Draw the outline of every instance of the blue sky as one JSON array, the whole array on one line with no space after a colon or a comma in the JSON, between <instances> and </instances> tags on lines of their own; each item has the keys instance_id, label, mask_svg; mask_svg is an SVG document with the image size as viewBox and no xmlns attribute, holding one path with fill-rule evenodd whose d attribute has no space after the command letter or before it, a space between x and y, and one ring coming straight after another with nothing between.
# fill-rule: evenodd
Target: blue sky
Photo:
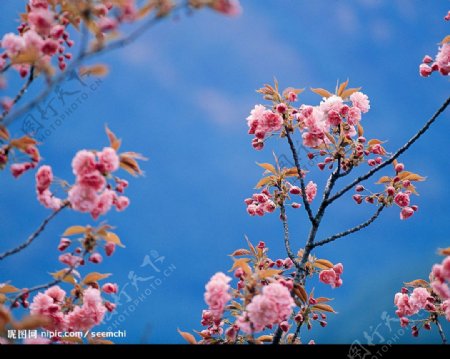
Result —
<instances>
[{"instance_id":1,"label":"blue sky","mask_svg":"<svg viewBox=\"0 0 450 359\"><path fill-rule=\"evenodd\" d=\"M276 215L253 219L246 215L243 199L250 195L261 174L255 163L270 160L272 148L280 155L287 151L286 144L276 140L262 152L256 152L251 147L245 119L252 107L261 101L255 90L275 76L282 86L334 88L336 81L350 78L350 85L361 86L371 99L371 110L363 119L367 136L388 140L387 147L392 150L402 145L440 105L448 95L448 80L435 74L426 80L418 76L418 66L424 54L434 55L439 41L448 33L448 23L442 21L450 3L444 0L430 2L402 0L316 1L267 0L263 1L242 1L245 13L237 19L224 18L207 10L160 24L130 47L110 54L101 60L110 63L112 73L92 90L73 81L62 85L67 92L82 91L69 98L66 106L59 103L58 112L63 114L83 91L89 96L45 139L41 150L45 162L52 165L57 176L72 180L70 160L78 149L100 147L107 144L103 129L105 122L123 139L123 149L144 153L150 159L143 166L147 176L132 181L128 193L133 203L125 213L108 215L108 222L114 224L127 247L95 270L114 273L113 279L125 289L132 302L119 306L119 313L104 328L113 324L128 331L124 342L182 343L176 329L199 329L205 283L214 272L228 270L231 264L228 254L245 244L244 234L254 242L264 240L270 248L273 258L284 257L281 225ZM355 340L366 342L364 331L369 335L377 328L382 338L374 336L375 343L393 339L399 323L392 323L391 332L381 318L383 311L394 317L393 297L404 281L427 277L432 264L440 260L435 249L449 245L448 170L450 162L447 150L449 116L446 112L427 134L401 160L409 169L427 177L427 181L418 185L420 196L414 199L421 209L410 220L400 222L398 208L391 208L369 229L318 250L316 255L344 264L343 287L333 290L311 281L317 292L335 298L334 307L340 314L329 318L329 325L304 334L304 339L314 338L317 343L349 343ZM0 267L1 278L22 287L48 281L48 272L59 268L56 246L63 231L68 225L95 223L87 216L66 212L51 224L43 236L24 252L3 262ZM24 240L49 212L35 201L32 173L15 181L5 172L0 178L0 251ZM363 205L356 207L348 195L327 212L320 237L345 229L366 219L374 207ZM308 224L302 210L290 213L293 247L298 249L304 242ZM12 31L16 24L11 20L20 8L20 2L2 4L0 32ZM439 342L434 330L414 339L407 333L399 336L398 342ZM146 254L151 255L156 253L165 258L156 271L150 267L140 267ZM307 92L301 98L302 103L317 104L320 98ZM134 288L129 279L131 270L142 279ZM315 169L311 173L321 186L324 180ZM22 118L12 128L13 133L20 134ZM47 130L55 120L41 121Z\"/></svg>"}]
</instances>

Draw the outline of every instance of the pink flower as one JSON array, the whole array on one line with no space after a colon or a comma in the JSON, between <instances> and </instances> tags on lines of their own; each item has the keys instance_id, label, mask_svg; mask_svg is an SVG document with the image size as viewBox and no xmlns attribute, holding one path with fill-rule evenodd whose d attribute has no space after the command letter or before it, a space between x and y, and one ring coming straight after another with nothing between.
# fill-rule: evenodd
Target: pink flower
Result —
<instances>
[{"instance_id":1,"label":"pink flower","mask_svg":"<svg viewBox=\"0 0 450 359\"><path fill-rule=\"evenodd\" d=\"M450 299L450 289L448 285L444 282L443 282L436 280L431 283L431 286L433 290L437 295L443 299Z\"/></svg>"},{"instance_id":2,"label":"pink flower","mask_svg":"<svg viewBox=\"0 0 450 359\"><path fill-rule=\"evenodd\" d=\"M113 312L115 310L116 306L116 304L109 302L105 302L104 305L108 311L109 312Z\"/></svg>"},{"instance_id":3,"label":"pink flower","mask_svg":"<svg viewBox=\"0 0 450 359\"><path fill-rule=\"evenodd\" d=\"M28 170L32 168L33 166L31 163L27 162L23 163L15 163L10 166L11 172L14 177L17 178L27 171Z\"/></svg>"},{"instance_id":4,"label":"pink flower","mask_svg":"<svg viewBox=\"0 0 450 359\"><path fill-rule=\"evenodd\" d=\"M262 105L256 105L247 118L247 122L249 129L249 134L254 134L256 129L259 125L259 123L262 119L263 115L266 110L264 106Z\"/></svg>"},{"instance_id":5,"label":"pink flower","mask_svg":"<svg viewBox=\"0 0 450 359\"><path fill-rule=\"evenodd\" d=\"M59 305L55 303L53 298L46 294L42 293L38 293L33 299L33 301L30 306L30 314L35 315L41 315L47 317L49 320L49 324L44 327L45 329L52 330L66 330L66 319Z\"/></svg>"},{"instance_id":6,"label":"pink flower","mask_svg":"<svg viewBox=\"0 0 450 359\"><path fill-rule=\"evenodd\" d=\"M319 279L322 283L327 284L329 284L332 288L336 288L341 286L343 282L340 276L343 272L343 267L342 263L337 263L339 264L334 265L332 269L322 270L319 275Z\"/></svg>"},{"instance_id":7,"label":"pink flower","mask_svg":"<svg viewBox=\"0 0 450 359\"><path fill-rule=\"evenodd\" d=\"M77 176L82 176L94 172L96 168L95 160L95 156L91 151L82 150L77 153L72 161L73 173Z\"/></svg>"},{"instance_id":8,"label":"pink flower","mask_svg":"<svg viewBox=\"0 0 450 359\"><path fill-rule=\"evenodd\" d=\"M321 111L328 113L329 111L334 110L338 112L340 112L341 109L343 105L343 101L341 97L334 95L333 95L321 101L321 102L319 106Z\"/></svg>"},{"instance_id":9,"label":"pink flower","mask_svg":"<svg viewBox=\"0 0 450 359\"><path fill-rule=\"evenodd\" d=\"M422 77L427 77L431 75L433 71L433 69L428 65L424 63L421 63L419 67L419 72Z\"/></svg>"},{"instance_id":10,"label":"pink flower","mask_svg":"<svg viewBox=\"0 0 450 359\"><path fill-rule=\"evenodd\" d=\"M310 181L307 185L305 189L307 200L310 204L314 199L317 193L317 186L314 182Z\"/></svg>"},{"instance_id":11,"label":"pink flower","mask_svg":"<svg viewBox=\"0 0 450 359\"><path fill-rule=\"evenodd\" d=\"M438 53L436 57L436 62L439 68L439 71L444 75L448 75L450 72L450 43L446 42L448 43L443 44Z\"/></svg>"},{"instance_id":12,"label":"pink flower","mask_svg":"<svg viewBox=\"0 0 450 359\"><path fill-rule=\"evenodd\" d=\"M106 16L101 18L98 21L98 25L101 31L103 32L107 32L115 30L119 24L117 20L109 17L107 17Z\"/></svg>"},{"instance_id":13,"label":"pink flower","mask_svg":"<svg viewBox=\"0 0 450 359\"><path fill-rule=\"evenodd\" d=\"M126 209L129 205L130 201L128 197L124 196L119 196L115 198L114 204L116 207L117 211L122 211Z\"/></svg>"},{"instance_id":14,"label":"pink flower","mask_svg":"<svg viewBox=\"0 0 450 359\"><path fill-rule=\"evenodd\" d=\"M394 197L394 199L395 203L399 206L401 207L405 207L409 206L410 202L410 198L408 194L400 192Z\"/></svg>"},{"instance_id":15,"label":"pink flower","mask_svg":"<svg viewBox=\"0 0 450 359\"><path fill-rule=\"evenodd\" d=\"M56 285L51 287L44 292L44 294L50 297L56 302L62 303L63 302L66 295L66 292Z\"/></svg>"},{"instance_id":16,"label":"pink flower","mask_svg":"<svg viewBox=\"0 0 450 359\"><path fill-rule=\"evenodd\" d=\"M113 148L109 147L107 147L103 149L103 151L98 153L99 163L99 167L101 171L101 172L105 172L110 173L116 171L119 167L120 161L118 156L116 152Z\"/></svg>"},{"instance_id":17,"label":"pink flower","mask_svg":"<svg viewBox=\"0 0 450 359\"><path fill-rule=\"evenodd\" d=\"M222 316L225 308L226 303L231 299L231 295L228 292L230 288L229 283L232 279L221 272L218 272L212 277L205 287L206 289L205 296L204 294L205 301L208 305L215 319L219 320Z\"/></svg>"},{"instance_id":18,"label":"pink flower","mask_svg":"<svg viewBox=\"0 0 450 359\"><path fill-rule=\"evenodd\" d=\"M46 36L50 34L50 31L53 25L54 17L54 13L47 9L38 8L40 9L34 9L32 12L28 13L28 21L30 25L31 29L43 36Z\"/></svg>"},{"instance_id":19,"label":"pink flower","mask_svg":"<svg viewBox=\"0 0 450 359\"><path fill-rule=\"evenodd\" d=\"M1 45L6 51L9 57L13 57L15 56L21 51L25 48L25 41L22 37L17 35L13 33L8 33L3 36L3 37L1 41Z\"/></svg>"},{"instance_id":20,"label":"pink flower","mask_svg":"<svg viewBox=\"0 0 450 359\"><path fill-rule=\"evenodd\" d=\"M112 190L107 189L99 196L95 206L91 212L92 218L96 219L101 215L105 214L106 213L110 210L116 195Z\"/></svg>"},{"instance_id":21,"label":"pink flower","mask_svg":"<svg viewBox=\"0 0 450 359\"><path fill-rule=\"evenodd\" d=\"M448 322L449 320L450 322L450 299L448 299L443 302L442 307L443 308L445 312L445 316Z\"/></svg>"},{"instance_id":22,"label":"pink flower","mask_svg":"<svg viewBox=\"0 0 450 359\"><path fill-rule=\"evenodd\" d=\"M68 193L68 198L71 204L72 208L78 211L83 212L90 212L96 207L98 197L96 192L93 188L80 185L76 184L70 189Z\"/></svg>"},{"instance_id":23,"label":"pink flower","mask_svg":"<svg viewBox=\"0 0 450 359\"><path fill-rule=\"evenodd\" d=\"M414 289L413 292L410 297L409 301L411 306L415 308L424 309L426 304L427 304L427 300L430 296L429 292L424 288L419 287Z\"/></svg>"},{"instance_id":24,"label":"pink flower","mask_svg":"<svg viewBox=\"0 0 450 359\"><path fill-rule=\"evenodd\" d=\"M30 0L29 3L29 4L32 9L36 9L40 8L43 9L47 9L48 7L48 0Z\"/></svg>"},{"instance_id":25,"label":"pink flower","mask_svg":"<svg viewBox=\"0 0 450 359\"><path fill-rule=\"evenodd\" d=\"M101 323L107 308L103 305L101 296L99 290L91 287L88 287L83 293L83 303L82 307L76 306L74 310L67 315L67 319L69 328L74 331L83 330L85 331L91 329L92 327Z\"/></svg>"},{"instance_id":26,"label":"pink flower","mask_svg":"<svg viewBox=\"0 0 450 359\"><path fill-rule=\"evenodd\" d=\"M355 107L351 107L348 112L347 119L348 124L351 125L357 125L361 119L361 111L359 108Z\"/></svg>"},{"instance_id":27,"label":"pink flower","mask_svg":"<svg viewBox=\"0 0 450 359\"><path fill-rule=\"evenodd\" d=\"M38 192L40 193L48 189L50 186L53 180L53 175L52 170L50 166L44 165L39 168L37 172L35 177L36 181L36 187Z\"/></svg>"},{"instance_id":28,"label":"pink flower","mask_svg":"<svg viewBox=\"0 0 450 359\"><path fill-rule=\"evenodd\" d=\"M263 330L267 326L280 323L288 319L292 312L292 308L295 304L288 289L280 283L271 283L263 288L262 293L254 296L251 303L246 307L248 319L251 323L253 327L253 332L258 332ZM251 333L251 327L249 322L245 320L245 317L241 317L237 323L244 332Z\"/></svg>"},{"instance_id":29,"label":"pink flower","mask_svg":"<svg viewBox=\"0 0 450 359\"><path fill-rule=\"evenodd\" d=\"M61 207L62 203L61 199L54 197L50 190L47 189L40 193L38 191L37 195L38 201L45 207L50 209L57 210Z\"/></svg>"},{"instance_id":30,"label":"pink flower","mask_svg":"<svg viewBox=\"0 0 450 359\"><path fill-rule=\"evenodd\" d=\"M69 266L70 267L75 267L79 265L81 263L82 259L82 258L79 257L71 254L70 253L67 253L60 255L59 258L58 258L60 262Z\"/></svg>"},{"instance_id":31,"label":"pink flower","mask_svg":"<svg viewBox=\"0 0 450 359\"><path fill-rule=\"evenodd\" d=\"M230 16L236 16L241 14L242 13L242 9L240 4L238 0L213 0L211 7L215 10L223 14Z\"/></svg>"},{"instance_id":32,"label":"pink flower","mask_svg":"<svg viewBox=\"0 0 450 359\"><path fill-rule=\"evenodd\" d=\"M107 242L105 245L104 249L107 256L111 256L114 253L116 245L112 242Z\"/></svg>"},{"instance_id":33,"label":"pink flower","mask_svg":"<svg viewBox=\"0 0 450 359\"><path fill-rule=\"evenodd\" d=\"M400 219L403 220L408 219L410 217L414 214L414 212L413 208L409 207L403 207L400 213Z\"/></svg>"},{"instance_id":34,"label":"pink flower","mask_svg":"<svg viewBox=\"0 0 450 359\"><path fill-rule=\"evenodd\" d=\"M265 111L263 115L262 124L261 124L265 131L266 132L274 132L280 130L283 123L282 117L278 114L271 111Z\"/></svg>"},{"instance_id":35,"label":"pink flower","mask_svg":"<svg viewBox=\"0 0 450 359\"><path fill-rule=\"evenodd\" d=\"M102 289L105 293L110 294L114 293L114 294L118 292L118 288L117 284L113 283L107 283L102 286Z\"/></svg>"},{"instance_id":36,"label":"pink flower","mask_svg":"<svg viewBox=\"0 0 450 359\"><path fill-rule=\"evenodd\" d=\"M93 172L85 174L77 178L77 182L81 185L92 188L93 190L98 191L102 190L105 187L106 183L105 177L98 171L93 171Z\"/></svg>"},{"instance_id":37,"label":"pink flower","mask_svg":"<svg viewBox=\"0 0 450 359\"><path fill-rule=\"evenodd\" d=\"M366 113L369 111L370 107L370 102L367 95L366 95L361 92L355 92L350 96L350 100L351 100L353 106L359 109L362 113Z\"/></svg>"}]
</instances>

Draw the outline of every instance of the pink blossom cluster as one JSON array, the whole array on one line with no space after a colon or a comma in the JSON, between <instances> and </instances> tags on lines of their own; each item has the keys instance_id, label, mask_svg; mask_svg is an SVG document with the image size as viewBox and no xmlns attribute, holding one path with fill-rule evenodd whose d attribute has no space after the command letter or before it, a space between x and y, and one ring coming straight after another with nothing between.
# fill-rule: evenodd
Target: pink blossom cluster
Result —
<instances>
[{"instance_id":1,"label":"pink blossom cluster","mask_svg":"<svg viewBox=\"0 0 450 359\"><path fill-rule=\"evenodd\" d=\"M324 99L319 106L302 105L299 110L296 116L302 130L303 144L308 147L315 148L323 144L328 144L331 142L326 135L333 127L338 126L343 122L349 125L344 127L347 137L351 138L357 134L356 127L360 121L363 113L367 113L370 108L370 102L367 96L361 92L356 92L351 95L349 99L351 103L347 103L341 97L334 95Z\"/></svg>"},{"instance_id":2,"label":"pink blossom cluster","mask_svg":"<svg viewBox=\"0 0 450 359\"><path fill-rule=\"evenodd\" d=\"M101 323L107 310L114 310L114 304L107 302L103 302L100 291L94 287L89 287L82 292L82 304L72 306L73 299L66 295L66 292L58 286L52 286L43 293L39 293L34 297L30 307L30 313L33 315L41 315L49 318L49 323L45 328L49 330L68 331L85 331ZM108 283L103 286L103 290L107 293L117 293L117 284Z\"/></svg>"},{"instance_id":3,"label":"pink blossom cluster","mask_svg":"<svg viewBox=\"0 0 450 359\"><path fill-rule=\"evenodd\" d=\"M1 46L5 51L2 56L3 59L10 58L12 59L22 54L34 54L36 59L44 62L49 63L53 56L57 56L59 66L62 71L66 66L65 60L72 58L72 54L66 51L65 46L72 47L74 43L69 37L69 33L65 30L70 20L63 14L59 14L50 7L48 1L44 1L30 0L28 4L28 11L26 21L20 24L18 28L18 34L10 33L4 35L1 41ZM14 65L22 76L26 76L30 68L29 64Z\"/></svg>"},{"instance_id":4,"label":"pink blossom cluster","mask_svg":"<svg viewBox=\"0 0 450 359\"><path fill-rule=\"evenodd\" d=\"M190 0L189 5L195 8L200 8L206 6L216 11L225 15L232 16L236 16L242 14L242 8L238 0Z\"/></svg>"},{"instance_id":5,"label":"pink blossom cluster","mask_svg":"<svg viewBox=\"0 0 450 359\"><path fill-rule=\"evenodd\" d=\"M129 205L129 199L124 196L118 196L110 187L106 185L106 178L119 168L119 158L115 150L110 147L106 147L100 152L94 153L90 151L82 150L77 153L72 162L73 173L76 175L76 183L69 191L68 198L73 209L82 212L87 212L91 214L94 219L108 212L114 204L118 212L123 210ZM119 183L123 185L122 179Z\"/></svg>"},{"instance_id":6,"label":"pink blossom cluster","mask_svg":"<svg viewBox=\"0 0 450 359\"><path fill-rule=\"evenodd\" d=\"M282 127L283 123L283 119L280 114L267 109L262 105L256 105L247 118L247 122L249 129L248 133L256 136L254 138L252 141L252 146L257 150L261 150L264 146L264 139L271 133L279 131Z\"/></svg>"},{"instance_id":7,"label":"pink blossom cluster","mask_svg":"<svg viewBox=\"0 0 450 359\"><path fill-rule=\"evenodd\" d=\"M213 321L219 321L219 323L221 319L227 303L231 298L229 291L230 287L229 283L232 279L221 272L219 272L212 276L210 280L205 287L206 291L204 297L206 303L208 304Z\"/></svg>"},{"instance_id":8,"label":"pink blossom cluster","mask_svg":"<svg viewBox=\"0 0 450 359\"><path fill-rule=\"evenodd\" d=\"M75 156L72 162L72 168L76 178L76 182L68 192L68 200L72 208L77 211L91 214L94 219L108 212L114 205L118 211L124 210L129 204L129 200L127 196L120 195L128 185L128 181L114 177L115 185L114 191L107 181L108 178L112 178L112 173L119 169L120 161L119 157L114 149L110 147L106 147L100 152L95 152L84 150L78 152ZM49 188L53 180L52 169L48 166L41 166L36 175L36 184L38 199L41 204L48 208L56 210L61 206L62 200L55 197Z\"/></svg>"},{"instance_id":9,"label":"pink blossom cluster","mask_svg":"<svg viewBox=\"0 0 450 359\"><path fill-rule=\"evenodd\" d=\"M273 213L276 208L276 204L271 200L272 196L266 188L261 193L257 193L253 194L252 198L248 198L244 200L244 201L247 206L247 213L252 216L259 215L257 216L262 216L266 213Z\"/></svg>"},{"instance_id":10,"label":"pink blossom cluster","mask_svg":"<svg viewBox=\"0 0 450 359\"><path fill-rule=\"evenodd\" d=\"M248 333L260 332L267 327L275 324L279 324L287 320L292 313L292 309L295 305L294 301L287 287L279 283L271 283L264 287L261 294L254 296L246 308L246 313L240 316L237 321L237 324L243 332Z\"/></svg>"},{"instance_id":11,"label":"pink blossom cluster","mask_svg":"<svg viewBox=\"0 0 450 359\"><path fill-rule=\"evenodd\" d=\"M332 288L336 288L341 286L343 282L341 278L339 277L342 275L343 271L343 267L342 263L338 263L331 268L330 269L322 270L319 275L319 279L322 283L330 285Z\"/></svg>"},{"instance_id":12,"label":"pink blossom cluster","mask_svg":"<svg viewBox=\"0 0 450 359\"><path fill-rule=\"evenodd\" d=\"M414 205L410 206L410 196L411 192L410 191L407 191L403 192L398 192L394 197L394 201L401 209L400 215L400 219L403 220L410 218L414 213L414 212L418 210L418 206Z\"/></svg>"},{"instance_id":13,"label":"pink blossom cluster","mask_svg":"<svg viewBox=\"0 0 450 359\"><path fill-rule=\"evenodd\" d=\"M449 305L450 303L450 289L448 283L450 280L450 256L447 256L441 264L435 264L432 269L430 277L432 278L431 286L433 290L442 300L446 300ZM450 307L446 312L448 321L450 319Z\"/></svg>"},{"instance_id":14,"label":"pink blossom cluster","mask_svg":"<svg viewBox=\"0 0 450 359\"><path fill-rule=\"evenodd\" d=\"M38 200L44 207L56 210L60 208L62 204L62 200L54 196L50 189L50 187L53 181L53 174L51 166L44 165L39 168L37 172L35 177L36 181L36 191Z\"/></svg>"},{"instance_id":15,"label":"pink blossom cluster","mask_svg":"<svg viewBox=\"0 0 450 359\"><path fill-rule=\"evenodd\" d=\"M420 287L414 289L412 294L409 296L407 292L405 291L396 294L394 299L394 303L397 307L396 314L400 317L410 316L418 313L420 310L425 308L428 301L432 299L429 292L424 288Z\"/></svg>"},{"instance_id":16,"label":"pink blossom cluster","mask_svg":"<svg viewBox=\"0 0 450 359\"><path fill-rule=\"evenodd\" d=\"M438 72L447 77L450 73L450 43L446 42L440 47L436 56L434 60L431 56L427 55L423 58L422 63L419 67L419 72L422 77L426 77L430 76L434 72Z\"/></svg>"}]
</instances>

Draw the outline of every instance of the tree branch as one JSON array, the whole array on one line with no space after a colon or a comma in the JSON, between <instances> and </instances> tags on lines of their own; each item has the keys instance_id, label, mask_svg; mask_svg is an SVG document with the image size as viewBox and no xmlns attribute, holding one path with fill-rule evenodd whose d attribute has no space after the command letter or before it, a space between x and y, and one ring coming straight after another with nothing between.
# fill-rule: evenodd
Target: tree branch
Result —
<instances>
[{"instance_id":1,"label":"tree branch","mask_svg":"<svg viewBox=\"0 0 450 359\"><path fill-rule=\"evenodd\" d=\"M399 149L387 160L374 168L365 174L357 178L351 183L342 189L333 196L328 199L328 204L330 204L350 190L356 185L372 176L380 170L390 164L402 154L407 150L426 132L435 121L444 111L450 103L450 97L446 99L446 100L436 112L425 124L417 133L413 136Z\"/></svg>"},{"instance_id":2,"label":"tree branch","mask_svg":"<svg viewBox=\"0 0 450 359\"><path fill-rule=\"evenodd\" d=\"M302 192L302 196L304 207L307 212L309 220L313 223L314 223L314 216L311 209L309 202L307 200L304 180L302 175L302 171L300 165L298 155L293 142L289 131L286 125L285 127L286 135L294 161L298 174L298 179L299 177Z\"/></svg>"},{"instance_id":3,"label":"tree branch","mask_svg":"<svg viewBox=\"0 0 450 359\"><path fill-rule=\"evenodd\" d=\"M55 87L63 82L69 73L77 69L85 60L108 51L117 49L128 45L134 42L150 28L157 24L161 20L165 18L160 16L154 16L142 25L123 38L110 43L102 48L95 48L90 51L83 51L67 66L66 70L61 73L49 81L45 90L43 91L27 104L22 107L8 116L0 117L0 122L4 122L4 126L8 126L14 121L31 110L41 102L45 100L51 93ZM178 11L184 7L181 5L172 9L172 13Z\"/></svg>"},{"instance_id":4,"label":"tree branch","mask_svg":"<svg viewBox=\"0 0 450 359\"><path fill-rule=\"evenodd\" d=\"M280 213L283 224L284 234L284 242L286 251L288 256L292 261L297 268L300 269L300 266L296 258L291 249L290 244L289 233L289 229L287 219L286 212L284 204L280 204Z\"/></svg>"},{"instance_id":5,"label":"tree branch","mask_svg":"<svg viewBox=\"0 0 450 359\"><path fill-rule=\"evenodd\" d=\"M18 103L25 94L35 78L34 67L33 65L30 69L29 77L12 101L11 107L9 108L4 110L3 112L0 116L0 122L8 115L14 105Z\"/></svg>"},{"instance_id":6,"label":"tree branch","mask_svg":"<svg viewBox=\"0 0 450 359\"><path fill-rule=\"evenodd\" d=\"M48 223L55 217L65 208L70 204L68 203L64 203L59 209L55 211L44 220L35 232L34 232L29 236L27 240L18 246L5 252L0 254L0 261L11 255L15 254L21 251L30 245L45 229Z\"/></svg>"},{"instance_id":7,"label":"tree branch","mask_svg":"<svg viewBox=\"0 0 450 359\"><path fill-rule=\"evenodd\" d=\"M441 325L437 317L435 319L435 323L438 329L438 331L440 335L442 342L442 344L447 344L447 340L445 334Z\"/></svg>"},{"instance_id":8,"label":"tree branch","mask_svg":"<svg viewBox=\"0 0 450 359\"><path fill-rule=\"evenodd\" d=\"M317 242L313 244L313 248L320 246L322 246L326 244L334 241L339 238L344 237L351 234L356 232L368 226L376 220L379 216L382 211L385 207L385 205L384 204L379 207L372 217L366 221L352 228L342 232L338 233L318 242Z\"/></svg>"}]
</instances>

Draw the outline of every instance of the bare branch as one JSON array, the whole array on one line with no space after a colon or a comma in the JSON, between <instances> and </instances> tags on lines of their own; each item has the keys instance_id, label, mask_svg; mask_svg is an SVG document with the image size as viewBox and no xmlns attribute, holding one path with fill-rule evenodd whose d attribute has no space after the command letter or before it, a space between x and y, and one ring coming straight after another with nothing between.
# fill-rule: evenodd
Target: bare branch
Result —
<instances>
[{"instance_id":1,"label":"bare branch","mask_svg":"<svg viewBox=\"0 0 450 359\"><path fill-rule=\"evenodd\" d=\"M390 164L402 154L407 150L426 132L435 121L444 111L450 103L450 96L436 112L424 125L424 126L387 160L374 168L365 174L357 178L351 183L338 192L333 196L328 199L328 204L330 204L350 190L356 185L372 176L380 170Z\"/></svg>"},{"instance_id":2,"label":"bare branch","mask_svg":"<svg viewBox=\"0 0 450 359\"><path fill-rule=\"evenodd\" d=\"M298 155L295 146L293 142L288 128L285 125L286 135L294 161L298 174L298 179L299 177L302 192L302 196L304 207L307 212L309 220L313 223L314 223L314 216L312 212L311 207L307 199L306 195L305 184L302 174L301 166L300 165Z\"/></svg>"},{"instance_id":3,"label":"bare branch","mask_svg":"<svg viewBox=\"0 0 450 359\"><path fill-rule=\"evenodd\" d=\"M440 335L442 342L442 344L447 344L447 340L445 334L441 325L437 317L435 319L435 323L438 329L438 331Z\"/></svg>"},{"instance_id":4,"label":"bare branch","mask_svg":"<svg viewBox=\"0 0 450 359\"><path fill-rule=\"evenodd\" d=\"M17 94L12 101L11 108L7 109L6 108L0 116L0 122L8 115L12 107L18 103L25 94L35 78L35 76L34 67L31 67L30 70L29 76L27 80L21 88Z\"/></svg>"},{"instance_id":5,"label":"bare branch","mask_svg":"<svg viewBox=\"0 0 450 359\"><path fill-rule=\"evenodd\" d=\"M300 269L300 266L295 256L292 251L290 246L289 231L286 212L284 204L280 205L280 213L283 224L284 234L284 242L286 251L288 256L292 261L297 268Z\"/></svg>"},{"instance_id":6,"label":"bare branch","mask_svg":"<svg viewBox=\"0 0 450 359\"><path fill-rule=\"evenodd\" d=\"M43 91L28 103L8 116L4 117L0 117L0 122L4 122L4 125L8 126L18 118L31 110L50 95L54 88L65 80L68 74L77 69L84 61L102 53L120 48L128 45L132 43L145 33L150 28L157 24L161 20L165 18L160 16L154 16L142 25L123 38L110 43L102 48L95 48L89 51L83 51L67 66L66 70L59 74L49 81L44 91ZM180 10L184 6L180 5L172 10L172 13Z\"/></svg>"},{"instance_id":7,"label":"bare branch","mask_svg":"<svg viewBox=\"0 0 450 359\"><path fill-rule=\"evenodd\" d=\"M5 252L0 254L0 261L11 255L15 254L21 251L27 247L43 232L50 221L55 217L65 208L69 205L68 201L67 203L63 204L59 209L55 211L44 220L35 232L34 232L29 236L27 240L18 246Z\"/></svg>"},{"instance_id":8,"label":"bare branch","mask_svg":"<svg viewBox=\"0 0 450 359\"><path fill-rule=\"evenodd\" d=\"M370 219L352 228L342 232L338 233L318 242L313 243L313 248L320 246L322 246L326 244L334 241L339 238L341 238L356 232L368 226L376 220L382 211L385 207L384 203L383 205L381 205Z\"/></svg>"}]
</instances>

